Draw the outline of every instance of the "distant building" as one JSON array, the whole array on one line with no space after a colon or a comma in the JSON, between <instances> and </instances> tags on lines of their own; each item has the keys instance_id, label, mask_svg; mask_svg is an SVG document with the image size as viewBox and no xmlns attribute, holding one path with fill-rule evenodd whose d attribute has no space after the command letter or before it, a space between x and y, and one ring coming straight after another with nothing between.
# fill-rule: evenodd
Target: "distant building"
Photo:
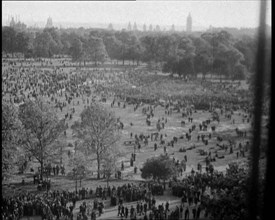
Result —
<instances>
[{"instance_id":1,"label":"distant building","mask_svg":"<svg viewBox=\"0 0 275 220\"><path fill-rule=\"evenodd\" d=\"M108 26L109 31L110 30L113 30L113 26L111 22Z\"/></svg>"},{"instance_id":2,"label":"distant building","mask_svg":"<svg viewBox=\"0 0 275 220\"><path fill-rule=\"evenodd\" d=\"M171 30L170 31L174 32L175 30L175 26L174 23L171 27Z\"/></svg>"},{"instance_id":3,"label":"distant building","mask_svg":"<svg viewBox=\"0 0 275 220\"><path fill-rule=\"evenodd\" d=\"M127 28L128 31L131 31L132 29L130 21Z\"/></svg>"},{"instance_id":4,"label":"distant building","mask_svg":"<svg viewBox=\"0 0 275 220\"><path fill-rule=\"evenodd\" d=\"M153 27L152 24L150 24L149 29L149 31L153 31Z\"/></svg>"},{"instance_id":5,"label":"distant building","mask_svg":"<svg viewBox=\"0 0 275 220\"><path fill-rule=\"evenodd\" d=\"M13 16L10 23L10 27L14 27L15 25L14 17Z\"/></svg>"},{"instance_id":6,"label":"distant building","mask_svg":"<svg viewBox=\"0 0 275 220\"><path fill-rule=\"evenodd\" d=\"M47 20L47 22L45 28L52 28L53 26L52 18L50 16Z\"/></svg>"},{"instance_id":7,"label":"distant building","mask_svg":"<svg viewBox=\"0 0 275 220\"><path fill-rule=\"evenodd\" d=\"M187 18L186 27L186 31L187 33L191 33L192 31L192 18L190 14L190 12Z\"/></svg>"},{"instance_id":8,"label":"distant building","mask_svg":"<svg viewBox=\"0 0 275 220\"><path fill-rule=\"evenodd\" d=\"M147 30L146 24L144 24L143 27L143 31L146 32Z\"/></svg>"},{"instance_id":9,"label":"distant building","mask_svg":"<svg viewBox=\"0 0 275 220\"><path fill-rule=\"evenodd\" d=\"M27 24L26 26L25 24L20 22L21 21L15 21L14 18L13 16L10 22L10 27L14 28L16 30L22 31L26 29L27 28Z\"/></svg>"}]
</instances>

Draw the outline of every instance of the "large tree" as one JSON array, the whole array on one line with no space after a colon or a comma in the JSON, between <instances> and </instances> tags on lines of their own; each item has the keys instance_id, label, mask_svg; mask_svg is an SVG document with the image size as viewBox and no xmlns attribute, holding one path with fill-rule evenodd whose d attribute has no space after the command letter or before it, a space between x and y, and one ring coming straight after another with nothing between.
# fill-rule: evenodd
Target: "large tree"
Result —
<instances>
[{"instance_id":1,"label":"large tree","mask_svg":"<svg viewBox=\"0 0 275 220\"><path fill-rule=\"evenodd\" d=\"M73 62L74 61L79 61L80 63L83 53L83 44L79 38L75 38L72 43L72 45L70 49L71 54Z\"/></svg>"},{"instance_id":2,"label":"large tree","mask_svg":"<svg viewBox=\"0 0 275 220\"><path fill-rule=\"evenodd\" d=\"M9 27L3 27L2 30L2 51L6 52L7 53L14 53L16 49L16 32L13 28Z\"/></svg>"},{"instance_id":3,"label":"large tree","mask_svg":"<svg viewBox=\"0 0 275 220\"><path fill-rule=\"evenodd\" d=\"M18 157L20 152L20 148L18 148L18 135L20 132L20 123L18 119L18 113L15 107L9 103L3 102L2 105L2 159L2 178L6 178L10 176L13 172L15 172L17 157Z\"/></svg>"},{"instance_id":4,"label":"large tree","mask_svg":"<svg viewBox=\"0 0 275 220\"><path fill-rule=\"evenodd\" d=\"M129 50L131 43L131 36L130 32L128 32L123 30L120 32L116 32L115 37L116 35L116 39L118 39L119 45L120 60L122 60L124 65L125 60L128 58Z\"/></svg>"},{"instance_id":5,"label":"large tree","mask_svg":"<svg viewBox=\"0 0 275 220\"><path fill-rule=\"evenodd\" d=\"M24 129L23 134L21 138L21 142L25 150L40 163L41 173L41 177L43 181L43 173L45 162L50 159L54 157L58 156L59 150L56 146L55 143L63 132L65 128L65 120L59 120L57 116L47 103L43 102L41 99L37 99L34 101L28 100L23 104L19 108L19 118L21 122Z\"/></svg>"},{"instance_id":6,"label":"large tree","mask_svg":"<svg viewBox=\"0 0 275 220\"><path fill-rule=\"evenodd\" d=\"M119 60L120 58L120 48L121 42L114 36L116 35L110 35L112 36L107 36L103 39L106 49L107 52L110 59L113 60Z\"/></svg>"},{"instance_id":7,"label":"large tree","mask_svg":"<svg viewBox=\"0 0 275 220\"><path fill-rule=\"evenodd\" d=\"M131 59L133 61L133 65L135 60L136 61L138 66L138 64L139 62L142 57L144 50L144 49L141 43L137 37L137 36L133 34L130 39L130 44L129 49L127 55L128 53L128 59Z\"/></svg>"},{"instance_id":8,"label":"large tree","mask_svg":"<svg viewBox=\"0 0 275 220\"><path fill-rule=\"evenodd\" d=\"M51 53L50 47L50 43L51 45L53 44L53 40L52 37L49 32L43 32L41 33L37 33L36 37L34 41L34 47L35 55L38 57L50 57L54 54Z\"/></svg>"},{"instance_id":9,"label":"large tree","mask_svg":"<svg viewBox=\"0 0 275 220\"><path fill-rule=\"evenodd\" d=\"M116 119L113 114L107 111L104 107L97 103L93 103L81 112L81 116L80 114L81 119L80 121L76 121L72 127L74 135L80 140L83 147L84 152L88 155L95 155L97 163L97 176L99 180L100 178L101 170L101 166L104 159L108 154L110 152L110 148L115 148L117 142L119 138L118 128Z\"/></svg>"},{"instance_id":10,"label":"large tree","mask_svg":"<svg viewBox=\"0 0 275 220\"><path fill-rule=\"evenodd\" d=\"M94 61L95 65L98 65L98 62L104 62L108 56L108 55L106 51L105 46L103 42L102 38L97 37L93 36L90 36L86 43L86 45L85 49L87 49L87 53L89 60L90 60Z\"/></svg>"},{"instance_id":11,"label":"large tree","mask_svg":"<svg viewBox=\"0 0 275 220\"><path fill-rule=\"evenodd\" d=\"M17 32L16 39L16 46L15 50L18 52L20 52L24 54L26 54L28 49L29 40L28 35L24 32L19 32L18 34Z\"/></svg>"}]
</instances>

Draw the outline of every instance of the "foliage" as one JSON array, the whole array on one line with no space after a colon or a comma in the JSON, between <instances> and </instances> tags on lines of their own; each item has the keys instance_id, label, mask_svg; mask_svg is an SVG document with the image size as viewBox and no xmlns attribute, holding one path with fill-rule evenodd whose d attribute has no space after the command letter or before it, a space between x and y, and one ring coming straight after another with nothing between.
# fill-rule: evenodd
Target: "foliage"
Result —
<instances>
[{"instance_id":1,"label":"foliage","mask_svg":"<svg viewBox=\"0 0 275 220\"><path fill-rule=\"evenodd\" d=\"M103 159L102 164L103 162L102 168L102 172L106 179L107 183L108 186L108 184L110 179L113 173L114 174L117 170L117 168L116 164L117 158L115 154L110 154L110 153L106 155L105 156Z\"/></svg>"},{"instance_id":2,"label":"foliage","mask_svg":"<svg viewBox=\"0 0 275 220\"><path fill-rule=\"evenodd\" d=\"M96 66L98 62L99 62L103 63L106 59L108 56L102 38L99 38L91 35L88 40L85 46L85 49L83 50L87 50L86 53L88 58L93 61L94 61Z\"/></svg>"},{"instance_id":3,"label":"foliage","mask_svg":"<svg viewBox=\"0 0 275 220\"><path fill-rule=\"evenodd\" d=\"M18 113L16 108L12 105L5 102L3 102L2 105L2 178L6 178L10 176L11 174L15 172L15 163L20 155L20 153L18 145L19 140L18 139L21 127L18 118Z\"/></svg>"},{"instance_id":4,"label":"foliage","mask_svg":"<svg viewBox=\"0 0 275 220\"><path fill-rule=\"evenodd\" d=\"M171 160L168 156L162 155L158 156L160 157L154 157L147 160L143 166L141 175L142 178L148 179L152 178L154 180L167 180L175 175L176 169L176 168L172 159Z\"/></svg>"},{"instance_id":5,"label":"foliage","mask_svg":"<svg viewBox=\"0 0 275 220\"><path fill-rule=\"evenodd\" d=\"M244 80L246 76L246 70L245 66L239 63L240 64L236 64L234 67L233 77L231 77L235 80Z\"/></svg>"},{"instance_id":6,"label":"foliage","mask_svg":"<svg viewBox=\"0 0 275 220\"><path fill-rule=\"evenodd\" d=\"M76 151L72 156L69 161L69 164L72 168L73 166L73 177L75 180L79 180L84 178L86 174L86 169L87 165L86 156L80 151Z\"/></svg>"},{"instance_id":7,"label":"foliage","mask_svg":"<svg viewBox=\"0 0 275 220\"><path fill-rule=\"evenodd\" d=\"M95 154L97 162L98 179L100 178L101 164L108 154L110 149L115 147L115 145L119 138L118 127L114 115L109 112L105 109L101 105L96 103L93 103L81 112L81 121L76 121L72 127L74 135L81 141L83 148L82 150L88 155Z\"/></svg>"},{"instance_id":8,"label":"foliage","mask_svg":"<svg viewBox=\"0 0 275 220\"><path fill-rule=\"evenodd\" d=\"M47 28L40 32L36 32L35 37L31 34L27 32L17 32L13 28L7 27L2 27L2 50L7 53L22 52L28 57L34 56L39 57L51 57L56 54L67 54L72 56L73 61L84 61L84 66L86 61L92 61L97 65L104 62L108 57L112 60L122 61L123 65L126 60L131 60L138 65L140 60L146 62L155 68L161 66L164 72L176 73L183 76L189 75L194 77L198 73L205 75L209 73L227 77L232 79L243 78L243 72L255 72L255 58L257 47L257 39L249 36L239 36L235 39L229 32L222 30L223 31L204 32L200 36L188 35L173 31L169 32L152 31L152 26L151 24L148 31L114 31L111 27L107 30L101 29L89 29L79 28L75 32L70 30L53 28ZM267 53L270 54L269 42L268 40Z\"/></svg>"},{"instance_id":9,"label":"foliage","mask_svg":"<svg viewBox=\"0 0 275 220\"><path fill-rule=\"evenodd\" d=\"M7 53L12 53L17 52L16 47L17 42L16 35L17 34L15 30L13 28L9 27L3 27L2 30L2 51L5 51Z\"/></svg>"},{"instance_id":10,"label":"foliage","mask_svg":"<svg viewBox=\"0 0 275 220\"><path fill-rule=\"evenodd\" d=\"M57 116L47 104L40 99L34 101L28 100L23 104L19 108L19 118L23 126L23 133L21 137L21 143L26 151L40 163L41 169L41 174L43 179L43 170L45 162L49 159L54 157L58 155L58 150L54 145L57 140L65 128L65 120L58 120Z\"/></svg>"},{"instance_id":11,"label":"foliage","mask_svg":"<svg viewBox=\"0 0 275 220\"><path fill-rule=\"evenodd\" d=\"M81 58L83 54L83 44L79 38L75 38L73 41L73 42L71 46L70 50L72 57L73 61L79 61Z\"/></svg>"}]
</instances>

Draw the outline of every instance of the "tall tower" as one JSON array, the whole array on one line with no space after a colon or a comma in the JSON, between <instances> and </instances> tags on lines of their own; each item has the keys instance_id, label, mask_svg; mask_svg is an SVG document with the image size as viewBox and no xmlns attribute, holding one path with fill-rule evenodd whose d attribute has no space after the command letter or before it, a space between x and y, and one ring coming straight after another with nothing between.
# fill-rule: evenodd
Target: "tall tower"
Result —
<instances>
[{"instance_id":1,"label":"tall tower","mask_svg":"<svg viewBox=\"0 0 275 220\"><path fill-rule=\"evenodd\" d=\"M113 26L111 22L108 26L109 31L110 30L113 30Z\"/></svg>"},{"instance_id":2,"label":"tall tower","mask_svg":"<svg viewBox=\"0 0 275 220\"><path fill-rule=\"evenodd\" d=\"M170 31L175 32L175 26L174 23L171 27Z\"/></svg>"},{"instance_id":3,"label":"tall tower","mask_svg":"<svg viewBox=\"0 0 275 220\"><path fill-rule=\"evenodd\" d=\"M191 33L192 31L192 18L190 14L190 11L189 14L187 18L186 25L186 31L187 33Z\"/></svg>"},{"instance_id":4,"label":"tall tower","mask_svg":"<svg viewBox=\"0 0 275 220\"><path fill-rule=\"evenodd\" d=\"M50 16L47 20L46 28L52 28L53 26L52 18Z\"/></svg>"},{"instance_id":5,"label":"tall tower","mask_svg":"<svg viewBox=\"0 0 275 220\"><path fill-rule=\"evenodd\" d=\"M14 17L13 16L10 23L10 27L12 27L12 29L15 25Z\"/></svg>"},{"instance_id":6,"label":"tall tower","mask_svg":"<svg viewBox=\"0 0 275 220\"><path fill-rule=\"evenodd\" d=\"M127 28L128 31L131 31L132 29L130 21Z\"/></svg>"}]
</instances>

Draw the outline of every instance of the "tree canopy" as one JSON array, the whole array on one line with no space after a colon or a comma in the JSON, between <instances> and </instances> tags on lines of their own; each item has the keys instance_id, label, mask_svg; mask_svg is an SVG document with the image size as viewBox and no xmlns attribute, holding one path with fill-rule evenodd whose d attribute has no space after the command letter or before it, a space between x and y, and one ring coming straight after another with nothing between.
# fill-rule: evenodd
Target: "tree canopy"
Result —
<instances>
[{"instance_id":1,"label":"tree canopy","mask_svg":"<svg viewBox=\"0 0 275 220\"><path fill-rule=\"evenodd\" d=\"M210 72L212 74L225 76L232 79L243 77L247 71L251 72L255 72L255 57L257 46L257 38L249 36L233 36L228 32L224 30L208 31L195 35L187 35L181 32L171 31L164 32L158 31L154 31L151 24L147 32L144 25L144 31L132 30L132 26L129 22L129 30L116 31L111 28L107 29L88 29L80 28L71 30L52 28L47 28L37 31L34 35L27 32L19 32L10 27L2 27L2 51L8 53L22 52L27 57L33 56L38 57L49 57L62 54L70 55L75 62L94 62L95 66L110 60L122 61L123 66L126 60L131 61L137 65L142 61L147 63L154 68L161 68L164 72L175 73L184 76L188 75L195 76L199 73L205 75Z\"/></svg>"},{"instance_id":2,"label":"tree canopy","mask_svg":"<svg viewBox=\"0 0 275 220\"><path fill-rule=\"evenodd\" d=\"M41 176L43 180L43 172L44 166L46 161L58 155L58 150L54 145L57 140L65 128L65 120L59 120L57 116L47 103L43 102L41 99L37 99L34 101L28 100L23 104L19 108L19 118L22 124L23 128L23 133L21 137L21 143L26 151L40 163L41 171Z\"/></svg>"},{"instance_id":3,"label":"tree canopy","mask_svg":"<svg viewBox=\"0 0 275 220\"><path fill-rule=\"evenodd\" d=\"M142 169L141 170L141 177L145 179L162 180L167 180L172 177L176 174L176 168L174 163L172 159L165 155L159 155L161 156L151 158L147 160L144 164Z\"/></svg>"},{"instance_id":4,"label":"tree canopy","mask_svg":"<svg viewBox=\"0 0 275 220\"><path fill-rule=\"evenodd\" d=\"M18 112L16 108L12 105L5 102L2 102L2 177L6 178L10 176L10 174L14 173L15 171L16 164L17 158L21 155L22 151L20 151L19 142L19 136L21 129L21 125L19 120L18 119Z\"/></svg>"},{"instance_id":5,"label":"tree canopy","mask_svg":"<svg viewBox=\"0 0 275 220\"><path fill-rule=\"evenodd\" d=\"M116 119L113 114L109 112L98 103L93 103L83 110L81 114L81 120L74 123L72 127L74 136L79 139L83 147L82 150L88 155L95 155L97 163L98 179L100 178L101 169L101 165L103 161L116 146L116 143L119 139L119 134Z\"/></svg>"}]
</instances>

